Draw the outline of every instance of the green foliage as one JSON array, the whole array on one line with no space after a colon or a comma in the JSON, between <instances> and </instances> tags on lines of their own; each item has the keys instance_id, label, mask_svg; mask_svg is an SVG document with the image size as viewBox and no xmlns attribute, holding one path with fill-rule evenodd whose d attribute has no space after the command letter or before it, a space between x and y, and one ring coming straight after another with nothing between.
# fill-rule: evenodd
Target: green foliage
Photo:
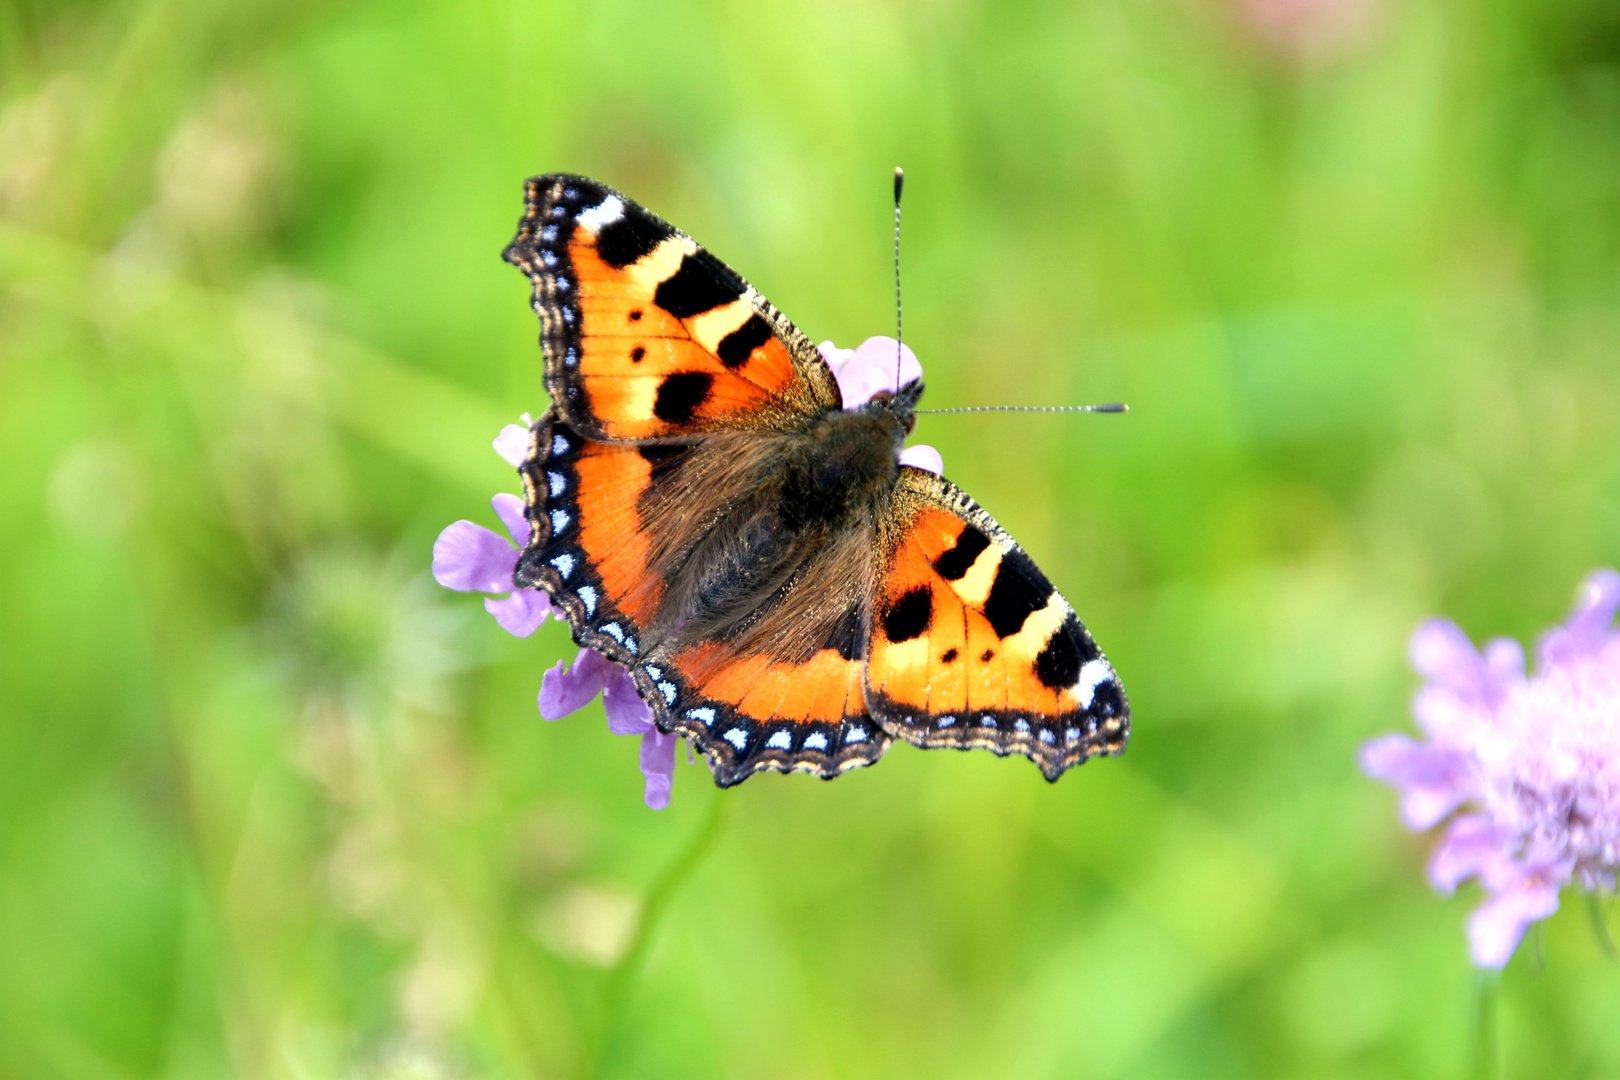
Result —
<instances>
[{"instance_id":1,"label":"green foliage","mask_svg":"<svg viewBox=\"0 0 1620 1080\"><path fill-rule=\"evenodd\" d=\"M1359 741L1409 724L1405 637L1427 613L1452 614L1473 634L1529 637L1561 615L1579 577L1620 553L1620 22L1597 0L1181 0L973 3L356 2L3 0L0 4L0 1014L0 1075L49 1078L336 1077L1448 1077L1588 1077L1620 1074L1620 971L1574 895L1489 989L1468 969L1461 924L1477 893L1442 901L1423 884L1424 839L1401 832L1389 793L1356 773ZM928 406L1128 400L1128 417L926 417L919 435L1041 563L1109 650L1133 697L1132 750L1046 785L1027 762L895 748L878 767L829 783L767 775L719 796L701 766L679 768L669 811L643 808L633 742L608 736L597 710L548 726L534 712L540 672L573 650L556 624L521 642L425 576L434 535L515 481L487 445L501 425L545 405L526 282L501 260L528 174L567 169L602 177L680 225L740 269L813 337L848 345L890 328L889 173L907 167L907 336L928 369Z\"/></svg>"}]
</instances>

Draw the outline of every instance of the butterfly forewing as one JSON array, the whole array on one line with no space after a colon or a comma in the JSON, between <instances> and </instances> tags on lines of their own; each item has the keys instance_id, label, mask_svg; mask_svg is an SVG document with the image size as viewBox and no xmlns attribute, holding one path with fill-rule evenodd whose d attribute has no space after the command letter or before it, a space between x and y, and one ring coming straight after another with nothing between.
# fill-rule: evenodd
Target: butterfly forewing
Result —
<instances>
[{"instance_id":1,"label":"butterfly forewing","mask_svg":"<svg viewBox=\"0 0 1620 1080\"><path fill-rule=\"evenodd\" d=\"M547 391L574 429L593 439L619 441L684 438L726 428L766 429L838 404L837 385L810 341L743 279L685 235L610 188L582 177L555 174L528 182L525 215L505 257L530 275L534 305L541 318Z\"/></svg>"},{"instance_id":2,"label":"butterfly forewing","mask_svg":"<svg viewBox=\"0 0 1620 1080\"><path fill-rule=\"evenodd\" d=\"M904 467L880 543L883 559L873 611L866 678L866 699L875 719L895 736L925 747L977 747L1029 756L1050 780L1091 756L1122 753L1128 736L1130 714L1122 685L1071 608L1019 546L964 492L932 473Z\"/></svg>"}]
</instances>

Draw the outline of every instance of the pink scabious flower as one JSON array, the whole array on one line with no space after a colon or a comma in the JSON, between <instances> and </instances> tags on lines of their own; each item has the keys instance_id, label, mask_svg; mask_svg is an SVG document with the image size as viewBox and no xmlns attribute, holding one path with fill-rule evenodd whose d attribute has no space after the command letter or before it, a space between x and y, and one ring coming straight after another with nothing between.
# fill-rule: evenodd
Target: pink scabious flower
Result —
<instances>
[{"instance_id":1,"label":"pink scabious flower","mask_svg":"<svg viewBox=\"0 0 1620 1080\"><path fill-rule=\"evenodd\" d=\"M649 809L660 810L669 804L678 735L659 732L627 669L593 649L582 648L570 666L561 661L544 674L538 700L540 714L547 720L557 720L580 709L600 694L609 728L616 735L641 735L640 766L645 779L644 800ZM517 550L498 534L468 521L459 521L442 531L433 550L433 574L440 585L461 591L509 592L506 599L485 599L485 606L505 630L527 638L553 610L548 597L539 590L516 588L512 578L519 553L530 537L522 499L501 493L491 501L497 515L505 522ZM839 349L827 341L818 348L837 379L846 410L858 408L880 392L891 392L922 376L921 364L909 347L899 346L894 338L871 337L854 350ZM509 424L493 442L496 452L516 468L528 455L530 428ZM944 470L941 454L932 446L916 445L902 449L899 462L939 474ZM897 345L901 359L896 370Z\"/></svg>"},{"instance_id":2,"label":"pink scabious flower","mask_svg":"<svg viewBox=\"0 0 1620 1080\"><path fill-rule=\"evenodd\" d=\"M501 599L485 598L485 607L503 629L519 637L529 637L553 610L549 598L543 591L517 587L512 579L520 551L529 542L530 530L524 512L524 501L516 495L503 493L493 496L492 507L509 532L511 543L495 532L464 519L443 529L433 547L432 572L437 583L453 590L511 594ZM515 467L521 464L527 452L529 431L517 425L507 425L493 443L496 452Z\"/></svg>"},{"instance_id":3,"label":"pink scabious flower","mask_svg":"<svg viewBox=\"0 0 1620 1080\"><path fill-rule=\"evenodd\" d=\"M911 349L886 336L873 336L854 349L839 349L829 341L820 344L817 349L832 371L839 386L846 411L856 409L881 392L895 393L900 387L922 377L922 366ZM938 474L944 472L941 454L932 446L920 444L906 447L899 454L899 462ZM897 347L899 354L898 366L896 362Z\"/></svg>"},{"instance_id":4,"label":"pink scabious flower","mask_svg":"<svg viewBox=\"0 0 1620 1080\"><path fill-rule=\"evenodd\" d=\"M1403 819L1414 830L1428 829L1455 813L1430 862L1429 877L1436 889L1448 895L1463 881L1477 877L1489 895L1467 920L1472 960L1481 967L1500 968L1511 958L1528 926L1558 910L1558 892L1573 880L1586 890L1614 890L1620 863L1620 633L1612 627L1620 602L1620 572L1602 569L1584 581L1574 610L1563 626L1552 629L1539 641L1539 673L1526 678L1523 649L1514 640L1496 639L1479 652L1456 624L1437 618L1418 628L1411 645L1412 663L1428 681L1416 698L1414 711L1427 743L1393 733L1365 743L1360 756L1363 771L1400 789Z\"/></svg>"}]
</instances>

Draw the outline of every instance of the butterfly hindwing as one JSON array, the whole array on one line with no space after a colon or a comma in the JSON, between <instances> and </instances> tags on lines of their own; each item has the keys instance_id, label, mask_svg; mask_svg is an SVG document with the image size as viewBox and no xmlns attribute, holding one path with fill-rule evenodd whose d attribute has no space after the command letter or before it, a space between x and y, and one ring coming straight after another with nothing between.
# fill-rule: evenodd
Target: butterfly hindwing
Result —
<instances>
[{"instance_id":1,"label":"butterfly hindwing","mask_svg":"<svg viewBox=\"0 0 1620 1080\"><path fill-rule=\"evenodd\" d=\"M904 467L880 538L882 561L872 613L865 693L873 716L893 735L923 747L987 748L999 754L1020 753L1032 758L1049 780L1092 756L1121 753L1129 734L1129 710L1122 684L1070 607L1025 553L975 501L939 475Z\"/></svg>"},{"instance_id":2,"label":"butterfly hindwing","mask_svg":"<svg viewBox=\"0 0 1620 1080\"><path fill-rule=\"evenodd\" d=\"M637 512L637 500L650 484L652 467L636 446L589 441L563 420L553 406L532 426L529 456L521 468L526 492L526 509L532 539L520 556L513 578L519 586L543 588L567 617L578 643L595 648L619 663L635 663L645 650L644 638L661 601L662 581L652 569L646 535Z\"/></svg>"},{"instance_id":3,"label":"butterfly hindwing","mask_svg":"<svg viewBox=\"0 0 1620 1080\"><path fill-rule=\"evenodd\" d=\"M578 176L550 175L528 181L525 216L504 257L527 272L533 284L533 304L541 319L547 391L573 429L595 440L626 441L679 438L721 429L770 429L839 403L837 384L812 344L793 324L724 263L658 217L601 183Z\"/></svg>"},{"instance_id":4,"label":"butterfly hindwing","mask_svg":"<svg viewBox=\"0 0 1620 1080\"><path fill-rule=\"evenodd\" d=\"M780 558L787 572L745 595L728 595L735 571L763 561L749 558L748 534L774 531L760 524L760 504L738 496L769 483L771 439L755 435L723 434L693 444L643 446L586 440L552 409L535 424L523 474L532 536L514 575L519 585L544 589L567 617L577 641L628 667L662 730L684 733L709 758L718 783L729 786L764 768L830 777L879 758L891 740L865 713L862 680L873 530L854 531L807 545L802 565L793 553ZM726 603L707 602L712 595L730 596Z\"/></svg>"},{"instance_id":5,"label":"butterfly hindwing","mask_svg":"<svg viewBox=\"0 0 1620 1080\"><path fill-rule=\"evenodd\" d=\"M676 635L634 672L643 696L652 703L660 728L685 734L709 759L717 784L728 787L761 770L802 771L828 779L878 759L892 741L868 716L863 696L865 592L831 590L827 584L842 577L838 563L865 571L870 562L870 539L851 536L818 552L809 565L776 595L757 621L727 637Z\"/></svg>"}]
</instances>

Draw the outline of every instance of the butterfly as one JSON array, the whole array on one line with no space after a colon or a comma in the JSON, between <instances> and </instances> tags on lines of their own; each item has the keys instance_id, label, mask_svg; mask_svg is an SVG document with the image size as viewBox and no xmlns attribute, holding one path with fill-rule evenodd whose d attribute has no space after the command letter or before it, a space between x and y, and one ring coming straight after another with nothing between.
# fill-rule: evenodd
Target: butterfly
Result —
<instances>
[{"instance_id":1,"label":"butterfly","mask_svg":"<svg viewBox=\"0 0 1620 1080\"><path fill-rule=\"evenodd\" d=\"M524 216L503 257L530 276L551 406L533 425L522 475L530 537L513 574L516 585L543 590L568 621L575 641L627 667L662 732L682 734L707 757L717 784L728 787L761 770L802 771L828 778L876 761L896 738L924 747L978 748L1030 757L1049 781L1093 756L1121 754L1129 736L1129 707L1119 678L1068 604L1025 553L974 500L942 476L897 461L924 386L919 378L846 411L834 373L807 336L727 265L657 216L594 179L558 174L528 180Z\"/></svg>"}]
</instances>

